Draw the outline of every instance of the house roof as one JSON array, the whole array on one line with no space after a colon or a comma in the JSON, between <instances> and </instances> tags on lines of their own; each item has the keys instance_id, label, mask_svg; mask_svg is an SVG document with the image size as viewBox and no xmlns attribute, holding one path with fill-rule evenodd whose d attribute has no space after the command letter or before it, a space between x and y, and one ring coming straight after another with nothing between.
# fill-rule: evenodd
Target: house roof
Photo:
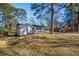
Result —
<instances>
[{"instance_id":1,"label":"house roof","mask_svg":"<svg viewBox=\"0 0 79 59\"><path fill-rule=\"evenodd\" d=\"M39 27L43 27L45 26L38 25L34 25L33 26Z\"/></svg>"},{"instance_id":2,"label":"house roof","mask_svg":"<svg viewBox=\"0 0 79 59\"><path fill-rule=\"evenodd\" d=\"M23 26L27 25L31 27L35 27L34 26L28 23L23 23L25 24L16 24L19 25L23 25Z\"/></svg>"}]
</instances>

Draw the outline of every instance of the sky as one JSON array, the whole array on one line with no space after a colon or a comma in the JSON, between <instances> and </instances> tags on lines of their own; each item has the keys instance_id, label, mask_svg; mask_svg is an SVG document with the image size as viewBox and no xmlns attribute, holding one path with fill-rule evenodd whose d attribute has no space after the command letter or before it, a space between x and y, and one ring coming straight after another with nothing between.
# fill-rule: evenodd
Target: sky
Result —
<instances>
[{"instance_id":1,"label":"sky","mask_svg":"<svg viewBox=\"0 0 79 59\"><path fill-rule=\"evenodd\" d=\"M27 14L26 17L27 15L27 21L25 22L30 23L31 23L30 17L31 19L32 17L35 21L35 24L39 25L40 24L38 20L39 19L35 19L37 18L33 15L33 11L31 9L31 5L28 3L12 3L10 4L16 8L22 8L26 10Z\"/></svg>"},{"instance_id":2,"label":"sky","mask_svg":"<svg viewBox=\"0 0 79 59\"><path fill-rule=\"evenodd\" d=\"M40 20L36 18L33 14L34 11L31 10L31 4L29 3L9 3L16 8L21 8L25 10L26 10L27 16L26 14L27 18L26 20L28 21L23 21L25 22L21 21L19 22L22 22L25 23L23 22L28 23L32 23L32 20L29 19L33 18L34 20L36 25L40 25ZM63 14L64 13L62 9L59 14L60 15L58 16L63 15ZM61 17L57 19L60 21L62 21L62 17ZM43 25L46 25L45 21L41 21L45 24ZM20 20L21 20L21 19L20 18Z\"/></svg>"}]
</instances>

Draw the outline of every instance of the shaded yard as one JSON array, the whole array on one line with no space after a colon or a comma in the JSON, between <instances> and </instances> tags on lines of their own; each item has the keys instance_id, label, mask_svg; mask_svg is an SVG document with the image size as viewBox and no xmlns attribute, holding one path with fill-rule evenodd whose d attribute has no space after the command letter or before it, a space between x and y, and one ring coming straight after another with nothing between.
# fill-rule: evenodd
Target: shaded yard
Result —
<instances>
[{"instance_id":1,"label":"shaded yard","mask_svg":"<svg viewBox=\"0 0 79 59\"><path fill-rule=\"evenodd\" d=\"M13 36L12 38L12 36L8 37L1 37L0 40L0 55L8 55L13 56L14 54L14 56L18 55L19 56L24 55L22 56L26 55L30 55L33 56L31 55L37 56L35 55L41 56L45 56L43 55L48 56L55 56L53 55L58 56L62 56L67 55L65 56L70 55L70 56L73 55L79 55L79 35L73 35L69 34L71 35L67 34L69 35L65 34L59 34L61 33L57 34L51 34L53 35L49 34L43 34L45 33L41 34L36 34L24 36L17 37Z\"/></svg>"}]
</instances>

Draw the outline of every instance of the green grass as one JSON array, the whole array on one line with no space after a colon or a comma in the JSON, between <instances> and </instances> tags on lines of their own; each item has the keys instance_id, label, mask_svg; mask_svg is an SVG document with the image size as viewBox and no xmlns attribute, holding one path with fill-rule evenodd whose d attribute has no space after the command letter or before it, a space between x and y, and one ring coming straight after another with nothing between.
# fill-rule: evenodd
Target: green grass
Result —
<instances>
[{"instance_id":1,"label":"green grass","mask_svg":"<svg viewBox=\"0 0 79 59\"><path fill-rule=\"evenodd\" d=\"M34 35L30 35L18 37L13 37L15 36L11 37L4 37L0 38L0 43L1 41L0 46L1 44L0 49L0 55L7 56L5 55L12 56L33 56L31 55L36 56L55 56L53 55L58 56L65 56L63 55L67 56L70 55L68 56L77 55L75 56L79 55L79 36L77 35L64 35L60 34L62 35L58 34L51 34L53 35L49 34L32 34Z\"/></svg>"}]
</instances>

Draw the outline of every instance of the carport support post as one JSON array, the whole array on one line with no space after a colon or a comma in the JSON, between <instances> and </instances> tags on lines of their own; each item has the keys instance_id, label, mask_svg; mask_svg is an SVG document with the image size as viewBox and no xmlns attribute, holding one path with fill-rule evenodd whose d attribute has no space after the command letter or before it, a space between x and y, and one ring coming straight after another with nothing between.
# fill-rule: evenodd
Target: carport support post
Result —
<instances>
[{"instance_id":1,"label":"carport support post","mask_svg":"<svg viewBox=\"0 0 79 59\"><path fill-rule=\"evenodd\" d=\"M28 35L28 26L26 24L26 31Z\"/></svg>"}]
</instances>

